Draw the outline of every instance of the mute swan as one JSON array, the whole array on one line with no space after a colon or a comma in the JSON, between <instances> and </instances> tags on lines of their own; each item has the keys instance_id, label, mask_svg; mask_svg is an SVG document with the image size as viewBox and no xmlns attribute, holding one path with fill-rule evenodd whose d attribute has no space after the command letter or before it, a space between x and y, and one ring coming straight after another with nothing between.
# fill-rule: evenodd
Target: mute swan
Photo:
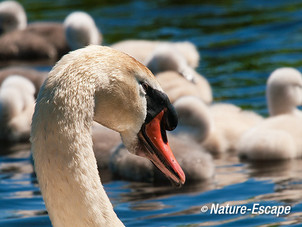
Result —
<instances>
[{"instance_id":1,"label":"mute swan","mask_svg":"<svg viewBox=\"0 0 302 227\"><path fill-rule=\"evenodd\" d=\"M189 81L193 82L194 81L193 76L193 70L188 64L184 56L176 49L172 43L165 43L163 44L159 44L149 56L144 63L152 72L155 76L158 73L166 71L175 71L177 72Z\"/></svg>"},{"instance_id":2,"label":"mute swan","mask_svg":"<svg viewBox=\"0 0 302 227\"><path fill-rule=\"evenodd\" d=\"M194 96L199 98L205 102L205 103L209 104L213 101L212 90L210 85L206 79L201 75L194 71L192 75L193 75L194 83L187 80L178 73L174 71L167 71L156 74L157 79L165 92L168 96L171 102L174 103L178 99L183 96Z\"/></svg>"},{"instance_id":3,"label":"mute swan","mask_svg":"<svg viewBox=\"0 0 302 227\"><path fill-rule=\"evenodd\" d=\"M290 159L300 157L302 157L302 143L301 139L302 131L301 127L299 127L302 123L302 112L296 107L302 104L302 77L300 72L293 68L280 68L272 72L267 82L266 94L270 117L263 121L262 123L246 132L239 141L238 147L239 155L244 158L252 160L273 160Z\"/></svg>"},{"instance_id":4,"label":"mute swan","mask_svg":"<svg viewBox=\"0 0 302 227\"><path fill-rule=\"evenodd\" d=\"M35 23L30 23L24 31L20 31L15 34L18 34L25 39L27 38L29 47L26 48L29 48L31 44L32 45L34 46L33 42L40 42L40 47L43 48L53 48L54 52L54 54L49 54L49 55L51 60L55 60L61 58L62 56L70 51L65 35L65 31L63 26L61 23L51 22L33 22ZM18 51L23 51L24 48L25 50L25 44L20 44L20 50ZM28 33L33 39L30 43L29 37L26 37ZM48 46L52 47L47 47L45 43L46 41L48 45Z\"/></svg>"},{"instance_id":5,"label":"mute swan","mask_svg":"<svg viewBox=\"0 0 302 227\"><path fill-rule=\"evenodd\" d=\"M177 118L172 105L167 97L162 91L158 83L150 71L136 60L112 48L92 45L72 52L62 58L50 72L39 93L33 117L31 134L32 150L37 176L41 190L53 226L121 226L122 224L117 217L103 188L99 177L95 157L92 150L91 128L93 120L120 133L124 144L130 152L148 158L172 181L180 185L185 182L185 175L174 157L167 140L165 131L174 129L177 124Z\"/></svg>"},{"instance_id":6,"label":"mute swan","mask_svg":"<svg viewBox=\"0 0 302 227\"><path fill-rule=\"evenodd\" d=\"M3 34L0 38L0 59L4 60L27 59L55 59L68 52L67 44L65 38L63 25L56 23L35 23L27 25L27 17L22 5L15 1L5 1L0 4L0 25Z\"/></svg>"},{"instance_id":7,"label":"mute swan","mask_svg":"<svg viewBox=\"0 0 302 227\"><path fill-rule=\"evenodd\" d=\"M37 97L37 95L41 86L48 75L47 72L42 72L32 69L24 67L5 67L7 68L2 68L0 71L0 84L8 77L12 75L18 75L26 78L32 82L34 84L35 88L35 97Z\"/></svg>"},{"instance_id":8,"label":"mute swan","mask_svg":"<svg viewBox=\"0 0 302 227\"><path fill-rule=\"evenodd\" d=\"M179 118L180 126L175 131L175 133L192 138L213 155L218 156L229 151L234 151L238 140L243 133L253 126L262 121L262 117L250 111L243 111L238 107L231 104L213 104L210 106L205 105L200 99L192 96L185 96L173 102Z\"/></svg>"},{"instance_id":9,"label":"mute swan","mask_svg":"<svg viewBox=\"0 0 302 227\"><path fill-rule=\"evenodd\" d=\"M178 98L184 95L194 95L201 98L205 103L211 103L213 99L211 87L208 81L203 76L199 74L187 64L185 57L176 49L173 44L169 43L165 43L163 44L159 44L146 60L145 65L152 71L159 81L162 87L169 97L172 102L173 102ZM186 82L183 78L186 78Z\"/></svg>"},{"instance_id":10,"label":"mute swan","mask_svg":"<svg viewBox=\"0 0 302 227\"><path fill-rule=\"evenodd\" d=\"M10 142L15 142L24 141L29 139L31 119L34 110L35 100L34 96L35 88L31 81L23 77L16 75L11 75L4 80L1 85L0 90L0 140Z\"/></svg>"},{"instance_id":11,"label":"mute swan","mask_svg":"<svg viewBox=\"0 0 302 227\"><path fill-rule=\"evenodd\" d=\"M50 22L36 22L27 25L27 21L26 14L22 6L18 2L12 1L5 1L0 4L0 35L2 30L3 34L0 38L0 59L5 60L34 60L32 59L54 60L58 59L72 49L83 47L90 44L99 44L100 41L98 31L92 18L87 14L83 12L76 12L69 15L65 20L65 24ZM65 28L67 37L65 35Z\"/></svg>"},{"instance_id":12,"label":"mute swan","mask_svg":"<svg viewBox=\"0 0 302 227\"><path fill-rule=\"evenodd\" d=\"M196 96L200 98L207 103L211 103L213 100L211 85L209 83L206 78L199 74L193 69L189 66L184 56L175 48L173 44L169 43L165 43L163 44L159 44L155 49L150 55L145 64L153 73L157 78L160 84L169 97L172 103L177 99L185 95L192 95ZM186 78L186 82L183 78Z\"/></svg>"},{"instance_id":13,"label":"mute swan","mask_svg":"<svg viewBox=\"0 0 302 227\"><path fill-rule=\"evenodd\" d=\"M23 8L18 2L14 1L4 1L0 3L0 35L14 30L21 30L26 28L27 24L27 18L25 12Z\"/></svg>"},{"instance_id":14,"label":"mute swan","mask_svg":"<svg viewBox=\"0 0 302 227\"><path fill-rule=\"evenodd\" d=\"M27 25L27 17L22 5L15 1L5 1L0 4L0 30L4 33L0 37L0 59L4 60L27 59L55 59L68 51L64 33L64 29L62 25L57 23L35 23Z\"/></svg>"},{"instance_id":15,"label":"mute swan","mask_svg":"<svg viewBox=\"0 0 302 227\"><path fill-rule=\"evenodd\" d=\"M175 156L182 168L186 176L186 184L191 183L210 180L213 178L215 170L213 162L211 155L204 151L201 147L189 140L184 140L170 134L168 135L169 143ZM119 146L113 153L110 159L110 168L114 176L121 179L126 180L143 182L158 183L163 183L167 182L167 180L150 161L146 159L132 154L127 151L124 146Z\"/></svg>"},{"instance_id":16,"label":"mute swan","mask_svg":"<svg viewBox=\"0 0 302 227\"><path fill-rule=\"evenodd\" d=\"M116 49L128 54L136 59L142 63L145 63L148 58L158 45L162 44L166 44L170 42L162 41L139 40L127 40L125 41L121 41L110 46L115 49ZM199 61L200 57L197 49L193 43L186 41L183 42L177 42L169 43L174 46L173 47L183 55L186 60L188 65L193 68L195 68L199 65Z\"/></svg>"},{"instance_id":17,"label":"mute swan","mask_svg":"<svg viewBox=\"0 0 302 227\"><path fill-rule=\"evenodd\" d=\"M267 84L267 92L266 94L268 107L270 116L275 116L283 114L290 114L300 116L302 112L296 107L302 105L302 78L301 73L297 70L293 68L280 68L275 70L268 79Z\"/></svg>"},{"instance_id":18,"label":"mute swan","mask_svg":"<svg viewBox=\"0 0 302 227\"><path fill-rule=\"evenodd\" d=\"M68 15L64 21L64 24L65 32L68 44L71 49L74 50L84 47L90 44L101 44L102 40L102 37L94 21L90 15L84 12L83 12L77 11L79 12L74 12Z\"/></svg>"}]
</instances>

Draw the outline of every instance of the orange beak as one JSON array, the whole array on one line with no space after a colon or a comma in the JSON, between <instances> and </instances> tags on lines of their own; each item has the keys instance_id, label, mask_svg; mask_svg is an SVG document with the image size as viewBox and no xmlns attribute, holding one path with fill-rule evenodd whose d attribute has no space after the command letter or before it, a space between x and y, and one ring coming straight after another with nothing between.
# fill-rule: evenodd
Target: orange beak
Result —
<instances>
[{"instance_id":1,"label":"orange beak","mask_svg":"<svg viewBox=\"0 0 302 227\"><path fill-rule=\"evenodd\" d=\"M185 175L182 169L176 160L170 147L167 138L166 134L166 130L163 125L163 117L165 113L163 109L157 116L148 123L143 126L139 134L139 138L143 143L146 149L141 153L140 151L137 155L143 156L151 160L157 168L163 172L166 176L168 178L174 183L179 186L183 185L185 181Z\"/></svg>"}]
</instances>

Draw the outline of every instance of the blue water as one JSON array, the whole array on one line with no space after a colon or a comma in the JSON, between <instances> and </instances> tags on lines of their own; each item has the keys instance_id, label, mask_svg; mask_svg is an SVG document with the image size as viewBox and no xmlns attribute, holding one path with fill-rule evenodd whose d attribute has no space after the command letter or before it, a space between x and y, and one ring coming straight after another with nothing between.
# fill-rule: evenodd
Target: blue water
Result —
<instances>
[{"instance_id":1,"label":"blue water","mask_svg":"<svg viewBox=\"0 0 302 227\"><path fill-rule=\"evenodd\" d=\"M268 1L255 0L251 1L223 0L201 1L190 0L186 1L176 1L162 0L158 1L112 0L95 1L91 0L54 1L22 0L21 3L25 6L29 20L63 21L67 14L75 10L85 10L93 16L104 37L104 43L108 44L127 39L157 39L173 41L187 40L193 42L198 48L202 57L198 71L209 79L213 89L215 101L232 103L267 116L265 99L265 83L268 76L274 69L285 66L290 66L302 70L302 1L295 0L287 1L280 0ZM286 225L299 226L302 221L302 160L261 164L242 163L235 157L226 157L215 161L216 174L212 182L184 186L180 189L175 189L169 186L154 186L149 184L120 181L106 182L105 187L117 213L126 226L271 226ZM22 144L9 147L0 147L0 226L51 226L36 180L30 158L29 144ZM213 203L236 205L245 205L251 208L256 202L264 206L289 205L292 209L290 214L277 217L273 215L257 215L249 213L242 215L217 215L200 212L203 206L211 207ZM32 66L39 70L49 70L52 66L37 64Z\"/></svg>"}]
</instances>

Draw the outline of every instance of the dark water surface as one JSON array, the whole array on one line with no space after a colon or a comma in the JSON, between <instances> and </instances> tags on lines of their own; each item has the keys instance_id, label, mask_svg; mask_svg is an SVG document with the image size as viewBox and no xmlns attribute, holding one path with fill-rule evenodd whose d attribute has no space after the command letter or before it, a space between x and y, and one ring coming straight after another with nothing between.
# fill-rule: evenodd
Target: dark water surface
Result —
<instances>
[{"instance_id":1,"label":"dark water surface","mask_svg":"<svg viewBox=\"0 0 302 227\"><path fill-rule=\"evenodd\" d=\"M265 84L268 76L276 68L290 66L302 70L302 1L293 0L255 1L218 0L206 1L120 1L116 0L88 1L79 0L67 1L50 1L25 0L20 2L25 6L30 22L37 20L56 21L63 21L66 15L75 10L84 10L93 16L104 37L104 45L127 39L157 39L173 41L187 40L193 42L198 48L202 57L198 71L209 79L213 89L215 101L232 103L267 116L265 98ZM105 187L117 213L126 226L269 226L288 225L299 226L302 221L302 160L254 164L241 162L235 157L226 157L216 161L216 173L214 181L175 189L168 186L153 186L149 184L115 181L106 183ZM33 171L28 144L0 148L0 226L51 226ZM211 207L212 203L236 205L245 205L251 208L255 202L265 206L290 205L292 209L290 214L277 217L273 215L256 215L249 213L242 215L216 215L199 211L204 205ZM34 63L33 67L40 70L49 70L51 66Z\"/></svg>"}]
</instances>

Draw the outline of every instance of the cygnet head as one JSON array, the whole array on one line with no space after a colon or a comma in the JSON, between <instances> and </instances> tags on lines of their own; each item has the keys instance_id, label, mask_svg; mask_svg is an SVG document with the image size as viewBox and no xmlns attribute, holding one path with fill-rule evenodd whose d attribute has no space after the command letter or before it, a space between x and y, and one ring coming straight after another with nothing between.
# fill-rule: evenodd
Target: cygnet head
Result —
<instances>
[{"instance_id":1,"label":"cygnet head","mask_svg":"<svg viewBox=\"0 0 302 227\"><path fill-rule=\"evenodd\" d=\"M0 3L0 35L14 30L21 30L26 28L27 24L27 19L26 14L23 7L18 2L14 1L5 1Z\"/></svg>"},{"instance_id":2,"label":"cygnet head","mask_svg":"<svg viewBox=\"0 0 302 227\"><path fill-rule=\"evenodd\" d=\"M91 44L99 45L102 41L102 37L92 17L88 14L84 12L74 12L68 15L64 21L64 25L67 42L69 46L72 50L74 50L87 46Z\"/></svg>"},{"instance_id":3,"label":"cygnet head","mask_svg":"<svg viewBox=\"0 0 302 227\"><path fill-rule=\"evenodd\" d=\"M18 75L11 75L5 79L1 85L1 89L10 87L14 87L16 88L23 93L32 94L34 94L35 90L35 88L33 84L30 80L25 77Z\"/></svg>"},{"instance_id":4,"label":"cygnet head","mask_svg":"<svg viewBox=\"0 0 302 227\"><path fill-rule=\"evenodd\" d=\"M178 42L174 43L174 47L184 56L187 62L190 67L195 68L199 65L200 57L197 47L192 43L188 41L183 41L185 42Z\"/></svg>"},{"instance_id":5,"label":"cygnet head","mask_svg":"<svg viewBox=\"0 0 302 227\"><path fill-rule=\"evenodd\" d=\"M184 96L174 101L174 106L178 116L179 121L179 125L177 131L187 129L187 133L192 133L196 140L201 142L205 140L209 134L212 129L213 125L213 121L208 107L202 100L193 96Z\"/></svg>"},{"instance_id":6,"label":"cygnet head","mask_svg":"<svg viewBox=\"0 0 302 227\"><path fill-rule=\"evenodd\" d=\"M34 87L33 83L26 78L18 75L11 75L5 79L1 85L0 92L0 100L1 110L3 110L4 106L4 105L9 108L9 113L11 117L13 117L19 114L24 110L28 100L28 97L33 97L29 100L34 100L35 87ZM6 105L7 103L11 103L11 105Z\"/></svg>"},{"instance_id":7,"label":"cygnet head","mask_svg":"<svg viewBox=\"0 0 302 227\"><path fill-rule=\"evenodd\" d=\"M293 68L289 68L285 67L286 68L280 68L272 72L267 82L267 92L266 94L267 98L267 102L270 115L271 116L282 114L293 114L297 112L297 108L296 107L302 104L302 77L301 73L297 70Z\"/></svg>"},{"instance_id":8,"label":"cygnet head","mask_svg":"<svg viewBox=\"0 0 302 227\"><path fill-rule=\"evenodd\" d=\"M175 48L174 44L170 43L159 44L158 46L152 53L146 61L145 64L155 75L161 72L168 71L175 71L182 75L183 76L189 81L193 81L194 79L193 70L188 64L184 56Z\"/></svg>"},{"instance_id":9,"label":"cygnet head","mask_svg":"<svg viewBox=\"0 0 302 227\"><path fill-rule=\"evenodd\" d=\"M34 96L35 88L32 82L26 78L18 75L11 75L5 79L1 85L0 92L0 121L1 127L0 138L5 140L16 141L20 140L24 138L28 139L29 135L31 118L34 110L35 100Z\"/></svg>"}]
</instances>

